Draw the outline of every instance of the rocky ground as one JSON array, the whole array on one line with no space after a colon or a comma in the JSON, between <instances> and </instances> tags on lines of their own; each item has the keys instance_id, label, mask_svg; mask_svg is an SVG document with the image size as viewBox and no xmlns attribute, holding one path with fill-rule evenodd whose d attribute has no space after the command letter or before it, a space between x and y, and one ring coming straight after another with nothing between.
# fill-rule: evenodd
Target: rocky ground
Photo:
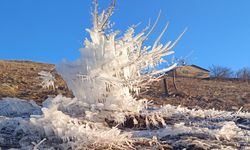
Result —
<instances>
[{"instance_id":1,"label":"rocky ground","mask_svg":"<svg viewBox=\"0 0 250 150\"><path fill-rule=\"evenodd\" d=\"M59 94L66 95L64 96L72 97L72 92L69 91L65 82L61 77L55 70L55 65L49 64L39 63L28 61L1 61L0 59L0 99L6 97L15 97L28 100L33 100L37 102L38 103L40 103L50 96L54 97L55 96ZM55 76L55 89L51 88L43 88L42 83L41 85L42 81L39 77L38 73L42 71L46 71L49 72Z\"/></svg>"}]
</instances>

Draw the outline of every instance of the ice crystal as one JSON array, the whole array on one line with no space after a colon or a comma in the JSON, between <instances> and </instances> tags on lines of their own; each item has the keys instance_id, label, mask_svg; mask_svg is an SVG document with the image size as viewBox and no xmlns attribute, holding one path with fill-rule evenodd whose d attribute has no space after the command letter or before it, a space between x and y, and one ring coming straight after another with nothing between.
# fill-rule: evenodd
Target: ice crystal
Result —
<instances>
[{"instance_id":1,"label":"ice crystal","mask_svg":"<svg viewBox=\"0 0 250 150\"><path fill-rule=\"evenodd\" d=\"M42 79L42 83L41 84L43 87L44 88L50 89L51 86L54 90L55 88L55 82L54 84L55 80L55 78L50 72L44 71L42 71L38 73L40 75L40 79Z\"/></svg>"}]
</instances>

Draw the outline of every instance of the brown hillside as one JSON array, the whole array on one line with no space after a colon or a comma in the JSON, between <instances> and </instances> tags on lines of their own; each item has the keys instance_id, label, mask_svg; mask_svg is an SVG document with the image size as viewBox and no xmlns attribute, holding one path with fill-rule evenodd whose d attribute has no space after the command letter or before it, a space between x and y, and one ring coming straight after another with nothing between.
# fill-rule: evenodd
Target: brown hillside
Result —
<instances>
[{"instance_id":1,"label":"brown hillside","mask_svg":"<svg viewBox=\"0 0 250 150\"><path fill-rule=\"evenodd\" d=\"M243 106L243 110L250 111L250 84L244 82L228 80L223 80L207 79L207 80L188 78L176 78L177 91L175 90L173 85L172 78L168 76L167 80L170 93L169 92L170 96L164 95L164 86L163 81L153 83L149 91L145 94L140 96L155 100L154 103L161 105L165 104L180 105L185 106L191 108L201 108L205 109L214 108L218 110L237 110ZM62 94L69 97L72 97L72 92L69 91L65 82L61 77L55 70L55 66L51 64L38 63L34 62L26 61L0 61L0 99L4 97L15 97L30 100L34 100L39 103L40 103L48 97L48 95L53 97L59 94ZM55 75L56 81L55 80L56 90L43 88L41 85L41 81L38 74L41 71L46 71L50 72Z\"/></svg>"},{"instance_id":2,"label":"brown hillside","mask_svg":"<svg viewBox=\"0 0 250 150\"><path fill-rule=\"evenodd\" d=\"M56 73L55 69L55 65L49 64L39 63L28 61L6 61L0 60L0 99L4 97L15 97L23 99L32 100L34 100L39 103L46 99L48 95L52 96L52 97L57 95L60 94L67 96L72 96L72 94L68 89L65 82L64 81L61 77L61 76ZM42 82L38 74L41 71L47 71L52 73L55 77L55 89L47 89L42 87L41 82Z\"/></svg>"},{"instance_id":3,"label":"brown hillside","mask_svg":"<svg viewBox=\"0 0 250 150\"><path fill-rule=\"evenodd\" d=\"M214 108L218 110L239 110L242 106L244 110L250 111L250 84L246 82L243 82L235 80L227 80L205 79L183 78L176 78L177 92L174 88L173 83L171 76L167 80L170 93L170 96L164 96L164 87L163 80L156 82L152 85L150 91L146 94L141 97L149 97L155 100L159 104L166 104L179 105L186 106L192 108L200 108L207 109Z\"/></svg>"}]
</instances>

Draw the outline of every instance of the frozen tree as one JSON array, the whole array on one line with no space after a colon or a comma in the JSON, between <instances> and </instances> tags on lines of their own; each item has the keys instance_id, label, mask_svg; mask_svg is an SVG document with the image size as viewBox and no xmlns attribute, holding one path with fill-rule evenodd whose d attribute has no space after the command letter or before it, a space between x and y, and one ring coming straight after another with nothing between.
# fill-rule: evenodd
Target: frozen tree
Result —
<instances>
[{"instance_id":1,"label":"frozen tree","mask_svg":"<svg viewBox=\"0 0 250 150\"><path fill-rule=\"evenodd\" d=\"M120 32L110 30L111 24L109 20L114 10L116 2L117 1L113 0L108 9L99 14L98 11L98 5L96 0L93 0L94 8L92 13L93 23L93 27L85 30L90 34L90 39L85 39L84 44L84 48L80 48L81 58L75 62L71 63L66 62L59 66L58 69L66 80L69 86L73 91L75 96L80 100L87 102L89 104L103 103L105 109L117 109L133 111L138 111L141 109L134 103L139 103L133 97L134 95L139 93L140 88L145 86L153 81L158 80L159 76L156 75L172 69L176 66L176 62L167 67L160 70L155 68L160 64L167 61L163 57L173 54L172 48L173 48L183 34L183 32L175 42L170 41L165 44L161 44L160 41L162 37L167 29L169 24L167 23L163 30L153 44L153 46L147 46L144 44L153 30L155 28L160 17L157 18L157 19L151 28L148 26L142 31L135 35L135 26L131 26L122 36L118 36Z\"/></svg>"}]
</instances>

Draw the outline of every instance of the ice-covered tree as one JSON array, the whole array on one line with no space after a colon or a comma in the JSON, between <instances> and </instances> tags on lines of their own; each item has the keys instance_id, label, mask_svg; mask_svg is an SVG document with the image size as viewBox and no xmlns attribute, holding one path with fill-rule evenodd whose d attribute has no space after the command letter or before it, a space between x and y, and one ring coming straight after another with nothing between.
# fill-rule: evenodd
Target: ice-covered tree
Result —
<instances>
[{"instance_id":1,"label":"ice-covered tree","mask_svg":"<svg viewBox=\"0 0 250 150\"><path fill-rule=\"evenodd\" d=\"M148 26L142 31L137 34L135 32L135 26L132 26L121 36L118 31L111 31L112 26L109 19L113 13L116 2L117 1L113 0L108 9L99 14L98 11L98 4L96 0L93 1L94 7L92 14L93 22L93 27L85 30L90 34L90 39L85 39L84 44L84 48L80 48L81 56L76 62L70 63L63 63L58 69L66 80L77 98L78 99L89 104L98 104L103 105L102 107L109 110L134 111L138 112L142 109L139 104L134 104L141 102L134 99L134 95L139 93L141 87L146 87L149 83L158 79L159 78L159 74L167 71L175 67L177 63L174 63L167 67L160 70L156 68L159 64L166 62L167 61L163 58L174 53L173 48L183 34L183 32L175 42L170 41L165 44L161 44L160 41L168 27L168 22L151 47L144 44L156 26L160 17L158 17L152 27Z\"/></svg>"}]
</instances>

